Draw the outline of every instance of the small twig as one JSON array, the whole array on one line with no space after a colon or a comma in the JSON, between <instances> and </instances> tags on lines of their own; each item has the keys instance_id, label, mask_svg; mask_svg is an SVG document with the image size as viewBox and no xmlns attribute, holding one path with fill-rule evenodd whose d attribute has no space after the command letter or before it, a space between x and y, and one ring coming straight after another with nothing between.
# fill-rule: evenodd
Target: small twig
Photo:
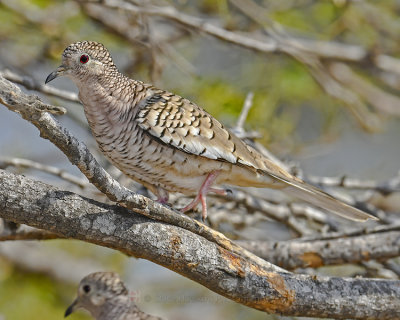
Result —
<instances>
[{"instance_id":1,"label":"small twig","mask_svg":"<svg viewBox=\"0 0 400 320\"><path fill-rule=\"evenodd\" d=\"M30 227L25 225L22 225L15 229L11 229L7 227L7 225L3 220L2 228L0 228L0 241L21 240L44 240L57 239L64 238L59 235L52 233L48 231Z\"/></svg>"},{"instance_id":2,"label":"small twig","mask_svg":"<svg viewBox=\"0 0 400 320\"><path fill-rule=\"evenodd\" d=\"M235 190L233 194L225 196L224 198L233 201L238 204L241 204L245 206L248 212L252 212L257 211L261 213L265 216L280 222L285 225L294 232L298 235L303 235L306 231L303 227L296 223L291 210L288 206L277 204L272 203L259 198L257 198L243 191Z\"/></svg>"},{"instance_id":3,"label":"small twig","mask_svg":"<svg viewBox=\"0 0 400 320\"><path fill-rule=\"evenodd\" d=\"M178 69L182 72L189 75L193 76L197 76L197 71L195 67L177 50L171 44L164 40L165 41L161 42L154 43L159 49L161 53L162 53L170 60L168 61L173 61Z\"/></svg>"},{"instance_id":4,"label":"small twig","mask_svg":"<svg viewBox=\"0 0 400 320\"><path fill-rule=\"evenodd\" d=\"M120 11L90 3L79 1L85 13L92 19L99 22L109 29L110 31L135 45L139 44L147 51L151 52L155 50L155 47L168 58L168 61L173 61L180 70L192 75L195 74L195 68L178 52L173 48L170 44L181 38L187 32L175 32L172 34L167 36L167 39L162 39L162 41L154 36L144 38L141 28L137 25L132 23L131 14L127 15L121 15ZM135 17L134 21L139 21ZM151 37L155 37L154 41Z\"/></svg>"},{"instance_id":5,"label":"small twig","mask_svg":"<svg viewBox=\"0 0 400 320\"><path fill-rule=\"evenodd\" d=\"M253 104L254 93L250 91L247 95L242 108L241 112L237 121L237 123L235 129L239 131L243 131L244 129L244 124L247 118L249 111Z\"/></svg>"},{"instance_id":6,"label":"small twig","mask_svg":"<svg viewBox=\"0 0 400 320\"><path fill-rule=\"evenodd\" d=\"M353 178L349 178L348 176L337 177L317 176L312 176L308 175L303 178L307 181L313 184L328 187L340 187L350 189L371 190L376 190L380 188L380 184L373 180L365 180ZM392 190L395 191L397 190Z\"/></svg>"},{"instance_id":7,"label":"small twig","mask_svg":"<svg viewBox=\"0 0 400 320\"><path fill-rule=\"evenodd\" d=\"M244 126L246 120L248 115L249 111L253 104L254 93L250 91L247 95L243 104L243 106L240 114L237 121L236 126L231 128L232 132L233 132L241 139L248 139L252 140L254 139L261 138L262 137L260 133L256 131L245 131Z\"/></svg>"},{"instance_id":8,"label":"small twig","mask_svg":"<svg viewBox=\"0 0 400 320\"><path fill-rule=\"evenodd\" d=\"M375 260L371 260L373 261L362 261L360 264L366 269L366 273L364 276L373 278L394 279L398 278L396 273L389 269L385 267L385 265Z\"/></svg>"},{"instance_id":9,"label":"small twig","mask_svg":"<svg viewBox=\"0 0 400 320\"><path fill-rule=\"evenodd\" d=\"M26 75L22 76L10 71L6 69L7 70L0 71L0 75L1 75L8 80L22 85L29 90L33 90L37 91L69 101L76 102L80 103L80 101L77 94L72 92L67 91L58 89L49 85L44 85L38 82L32 78Z\"/></svg>"},{"instance_id":10,"label":"small twig","mask_svg":"<svg viewBox=\"0 0 400 320\"><path fill-rule=\"evenodd\" d=\"M77 1L82 4L81 8L89 17L95 21L99 22L106 28L112 32L112 33L117 35L135 45L139 44L147 49L149 48L149 44L142 39L140 29L137 24L133 24L130 18L130 16L121 14L120 12L116 12L115 10L94 4L89 2Z\"/></svg>"},{"instance_id":11,"label":"small twig","mask_svg":"<svg viewBox=\"0 0 400 320\"><path fill-rule=\"evenodd\" d=\"M302 39L294 37L286 32L284 38L279 34L282 27L274 21L275 30L268 29L273 35L265 35L262 40L257 39L253 34L229 31L213 24L206 20L177 11L174 7L166 6L159 7L155 6L149 6L143 7L130 2L118 0L95 0L91 1L77 0L80 3L90 4L129 11L135 13L145 14L164 18L189 28L209 35L224 41L249 49L265 53L284 53L289 54L295 44L296 49L308 54L316 55L322 59L340 60L345 61L362 63L366 61L370 58L369 52L363 47L356 45L352 45L330 41L321 41L309 39ZM373 60L378 68L391 72L400 73L400 60L383 54L377 54ZM255 9L242 5L249 3L242 1L235 1L235 4L242 4L240 8ZM282 44L291 44L290 48ZM266 24L259 21L263 27ZM249 14L248 9L245 13Z\"/></svg>"},{"instance_id":12,"label":"small twig","mask_svg":"<svg viewBox=\"0 0 400 320\"><path fill-rule=\"evenodd\" d=\"M4 169L9 166L19 167L33 169L45 172L59 177L64 180L74 184L82 188L86 187L90 184L85 180L68 173L61 169L56 167L42 164L31 160L19 158L8 158L0 156L0 168Z\"/></svg>"},{"instance_id":13,"label":"small twig","mask_svg":"<svg viewBox=\"0 0 400 320\"><path fill-rule=\"evenodd\" d=\"M386 268L390 270L397 275L398 278L400 278L400 265L392 260L387 260L389 261L384 261L383 264L385 267Z\"/></svg>"},{"instance_id":14,"label":"small twig","mask_svg":"<svg viewBox=\"0 0 400 320\"><path fill-rule=\"evenodd\" d=\"M333 63L329 66L329 70L333 76L347 87L348 87L368 101L375 109L384 114L398 116L400 116L400 98L381 89L373 85L352 71L350 67L342 63Z\"/></svg>"},{"instance_id":15,"label":"small twig","mask_svg":"<svg viewBox=\"0 0 400 320\"><path fill-rule=\"evenodd\" d=\"M299 241L306 242L320 240L329 240L342 238L346 238L363 235L381 233L392 231L400 231L400 222L389 225L382 225L370 228L358 228L342 232L334 232L321 235L322 234L316 235L308 236L297 239L294 241Z\"/></svg>"}]
</instances>

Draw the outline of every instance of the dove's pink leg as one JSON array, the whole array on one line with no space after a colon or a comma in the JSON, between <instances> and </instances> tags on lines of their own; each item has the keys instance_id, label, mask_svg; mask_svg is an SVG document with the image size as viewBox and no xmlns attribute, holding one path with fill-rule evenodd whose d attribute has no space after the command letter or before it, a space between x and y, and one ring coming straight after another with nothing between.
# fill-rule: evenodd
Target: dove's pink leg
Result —
<instances>
[{"instance_id":1,"label":"dove's pink leg","mask_svg":"<svg viewBox=\"0 0 400 320\"><path fill-rule=\"evenodd\" d=\"M157 189L157 201L162 204L168 204L169 197L169 193L165 190L159 187Z\"/></svg>"},{"instance_id":2,"label":"dove's pink leg","mask_svg":"<svg viewBox=\"0 0 400 320\"><path fill-rule=\"evenodd\" d=\"M225 196L227 195L227 191L223 189L210 188L209 191L215 193L219 195Z\"/></svg>"},{"instance_id":3,"label":"dove's pink leg","mask_svg":"<svg viewBox=\"0 0 400 320\"><path fill-rule=\"evenodd\" d=\"M200 202L201 202L202 206L202 217L203 221L206 219L207 215L207 211L206 196L209 191L219 194L224 195L226 194L225 190L221 190L217 189L211 187L215 180L218 176L220 172L221 171L214 171L210 173L209 173L201 186L199 191L197 195L193 201L181 210L181 212L185 212L192 209Z\"/></svg>"}]
</instances>

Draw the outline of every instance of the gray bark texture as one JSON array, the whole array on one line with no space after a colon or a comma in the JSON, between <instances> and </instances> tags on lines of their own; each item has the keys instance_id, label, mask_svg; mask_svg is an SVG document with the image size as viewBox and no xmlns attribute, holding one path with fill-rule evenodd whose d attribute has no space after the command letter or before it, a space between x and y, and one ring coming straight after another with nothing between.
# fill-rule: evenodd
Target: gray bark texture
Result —
<instances>
[{"instance_id":1,"label":"gray bark texture","mask_svg":"<svg viewBox=\"0 0 400 320\"><path fill-rule=\"evenodd\" d=\"M0 217L16 223L21 223L51 232L61 237L77 239L116 249L128 255L149 260L172 270L203 285L217 293L244 305L267 312L295 316L365 319L400 319L400 281L313 276L293 274L271 264L240 247L221 234L196 221L123 188L100 167L87 148L62 127L52 116L45 112L61 113L63 109L43 104L38 97L25 95L20 89L0 76L0 102L36 126L40 131L41 136L51 141L65 153L72 163L76 165L96 187L121 205L107 205L43 183L0 170Z\"/></svg>"},{"instance_id":2,"label":"gray bark texture","mask_svg":"<svg viewBox=\"0 0 400 320\"><path fill-rule=\"evenodd\" d=\"M286 241L237 241L238 244L262 258L272 263L288 270L292 270L298 268L312 267L314 268L327 265L334 265L348 263L354 263L371 259L384 260L400 256L400 231L387 231L389 232L361 235L351 237L326 240L302 241L298 239Z\"/></svg>"}]
</instances>

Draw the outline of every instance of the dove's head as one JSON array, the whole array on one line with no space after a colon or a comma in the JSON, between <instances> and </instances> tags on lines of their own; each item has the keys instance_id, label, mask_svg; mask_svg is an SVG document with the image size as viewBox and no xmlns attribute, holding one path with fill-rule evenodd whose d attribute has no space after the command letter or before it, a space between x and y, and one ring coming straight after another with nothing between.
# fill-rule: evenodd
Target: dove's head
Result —
<instances>
[{"instance_id":1,"label":"dove's head","mask_svg":"<svg viewBox=\"0 0 400 320\"><path fill-rule=\"evenodd\" d=\"M107 304L111 304L114 305L116 301L127 298L129 294L127 289L121 280L118 274L113 272L97 272L88 275L82 279L79 285L77 297L74 301L68 308L65 313L65 318L76 310L80 308L86 309L94 316L103 309L107 308Z\"/></svg>"},{"instance_id":2,"label":"dove's head","mask_svg":"<svg viewBox=\"0 0 400 320\"><path fill-rule=\"evenodd\" d=\"M53 72L47 76L45 83L47 83L60 76L67 76L72 79L76 83L80 83L92 80L99 76L106 75L108 72L116 70L116 68L109 52L102 44L92 41L80 41L82 42L77 42L70 45L65 49L62 55L62 64Z\"/></svg>"}]
</instances>

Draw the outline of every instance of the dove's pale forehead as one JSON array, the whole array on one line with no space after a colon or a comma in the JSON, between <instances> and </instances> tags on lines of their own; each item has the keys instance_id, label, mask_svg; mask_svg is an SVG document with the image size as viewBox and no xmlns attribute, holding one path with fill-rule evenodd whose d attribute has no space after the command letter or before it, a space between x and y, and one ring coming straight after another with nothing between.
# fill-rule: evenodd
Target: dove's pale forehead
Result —
<instances>
[{"instance_id":1,"label":"dove's pale forehead","mask_svg":"<svg viewBox=\"0 0 400 320\"><path fill-rule=\"evenodd\" d=\"M93 59L100 61L104 64L108 64L113 65L113 62L110 54L103 44L97 42L91 41L82 41L71 44L64 51L62 55L64 59L66 59L73 55L77 53L84 53L89 55Z\"/></svg>"},{"instance_id":2,"label":"dove's pale forehead","mask_svg":"<svg viewBox=\"0 0 400 320\"><path fill-rule=\"evenodd\" d=\"M97 272L91 274L87 276L81 281L81 285L88 283L96 284L97 288L100 290L112 292L118 295L121 294L127 294L128 291L117 273L109 272Z\"/></svg>"}]
</instances>

